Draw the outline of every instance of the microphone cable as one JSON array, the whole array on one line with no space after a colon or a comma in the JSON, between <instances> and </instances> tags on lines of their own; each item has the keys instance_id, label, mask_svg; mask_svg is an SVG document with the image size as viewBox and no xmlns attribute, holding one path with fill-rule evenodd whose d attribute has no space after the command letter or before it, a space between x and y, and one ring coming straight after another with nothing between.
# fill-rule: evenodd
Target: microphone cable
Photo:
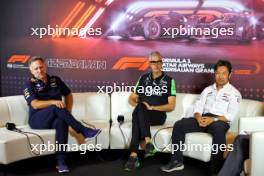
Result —
<instances>
[{"instance_id":1,"label":"microphone cable","mask_svg":"<svg viewBox=\"0 0 264 176\"><path fill-rule=\"evenodd\" d=\"M158 150L163 152L166 147L158 147L156 142L156 138L159 132L161 132L163 130L169 129L174 127L172 126L168 126L170 127L165 127L161 128L158 130L156 132L153 136L152 140L153 142L153 146L154 144L155 148L159 149ZM166 145L169 145L171 143L172 139L170 136L170 140L168 144Z\"/></svg>"},{"instance_id":2,"label":"microphone cable","mask_svg":"<svg viewBox=\"0 0 264 176\"><path fill-rule=\"evenodd\" d=\"M23 131L20 129L18 129L14 123L7 122L6 125L5 124L7 130L15 132L26 136L28 145L30 149L30 152L34 155L38 156L42 154L41 153L40 150L38 153L34 151L33 152L32 144L31 142L28 134L31 134L37 136L40 140L42 144L41 146L45 144L44 140L39 134L32 132Z\"/></svg>"}]
</instances>

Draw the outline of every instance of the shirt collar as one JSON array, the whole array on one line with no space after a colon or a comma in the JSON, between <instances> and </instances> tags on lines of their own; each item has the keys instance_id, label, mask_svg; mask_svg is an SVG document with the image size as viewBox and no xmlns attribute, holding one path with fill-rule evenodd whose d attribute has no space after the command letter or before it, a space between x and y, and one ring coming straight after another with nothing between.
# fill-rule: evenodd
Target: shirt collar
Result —
<instances>
[{"instance_id":1,"label":"shirt collar","mask_svg":"<svg viewBox=\"0 0 264 176\"><path fill-rule=\"evenodd\" d=\"M41 83L45 84L43 81L38 79L33 76L31 77L33 78L30 78L36 82L43 82ZM50 81L50 77L51 78L49 74L45 74L47 75L47 83L48 85Z\"/></svg>"},{"instance_id":2,"label":"shirt collar","mask_svg":"<svg viewBox=\"0 0 264 176\"><path fill-rule=\"evenodd\" d=\"M153 79L152 74L152 72L150 72L149 76L151 80L158 80L162 79L164 76L164 72L162 70L162 74L158 77L154 79Z\"/></svg>"},{"instance_id":3,"label":"shirt collar","mask_svg":"<svg viewBox=\"0 0 264 176\"><path fill-rule=\"evenodd\" d=\"M229 82L225 84L222 89L226 89L227 88L231 85L230 84ZM216 83L214 83L213 86L214 89L217 90Z\"/></svg>"}]
</instances>

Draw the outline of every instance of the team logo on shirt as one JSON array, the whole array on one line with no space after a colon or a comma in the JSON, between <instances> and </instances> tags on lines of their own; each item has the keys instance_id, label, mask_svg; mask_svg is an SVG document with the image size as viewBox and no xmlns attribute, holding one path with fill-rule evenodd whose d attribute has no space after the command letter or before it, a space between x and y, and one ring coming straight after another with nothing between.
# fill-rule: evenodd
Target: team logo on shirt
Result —
<instances>
[{"instance_id":1,"label":"team logo on shirt","mask_svg":"<svg viewBox=\"0 0 264 176\"><path fill-rule=\"evenodd\" d=\"M50 81L50 87L53 88L57 88L56 78L51 78Z\"/></svg>"},{"instance_id":2,"label":"team logo on shirt","mask_svg":"<svg viewBox=\"0 0 264 176\"><path fill-rule=\"evenodd\" d=\"M146 84L144 85L148 85L152 82L151 81L149 77L147 77L144 82Z\"/></svg>"},{"instance_id":3,"label":"team logo on shirt","mask_svg":"<svg viewBox=\"0 0 264 176\"><path fill-rule=\"evenodd\" d=\"M207 98L211 98L213 96L213 92L208 92L206 96ZM198 100L202 99L201 98L201 96L199 96Z\"/></svg>"},{"instance_id":4,"label":"team logo on shirt","mask_svg":"<svg viewBox=\"0 0 264 176\"><path fill-rule=\"evenodd\" d=\"M213 92L210 92L206 95L211 96L213 95Z\"/></svg>"},{"instance_id":5,"label":"team logo on shirt","mask_svg":"<svg viewBox=\"0 0 264 176\"><path fill-rule=\"evenodd\" d=\"M160 83L160 85L167 86L168 82L164 80L161 80Z\"/></svg>"},{"instance_id":6,"label":"team logo on shirt","mask_svg":"<svg viewBox=\"0 0 264 176\"><path fill-rule=\"evenodd\" d=\"M241 99L241 97L240 96L236 96L237 102L240 103Z\"/></svg>"},{"instance_id":7,"label":"team logo on shirt","mask_svg":"<svg viewBox=\"0 0 264 176\"><path fill-rule=\"evenodd\" d=\"M35 87L37 91L41 91L44 90L44 85L39 82L38 81L35 85Z\"/></svg>"},{"instance_id":8,"label":"team logo on shirt","mask_svg":"<svg viewBox=\"0 0 264 176\"><path fill-rule=\"evenodd\" d=\"M230 95L226 93L224 93L221 98L223 101L229 102L229 97Z\"/></svg>"},{"instance_id":9,"label":"team logo on shirt","mask_svg":"<svg viewBox=\"0 0 264 176\"><path fill-rule=\"evenodd\" d=\"M30 94L28 88L24 89L24 95L27 100L30 96Z\"/></svg>"}]
</instances>

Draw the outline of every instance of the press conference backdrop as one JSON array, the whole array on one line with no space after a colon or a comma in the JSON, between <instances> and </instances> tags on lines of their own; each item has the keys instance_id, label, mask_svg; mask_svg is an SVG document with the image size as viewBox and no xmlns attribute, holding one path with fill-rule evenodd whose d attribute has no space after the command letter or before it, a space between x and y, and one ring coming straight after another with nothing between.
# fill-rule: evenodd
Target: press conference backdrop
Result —
<instances>
[{"instance_id":1,"label":"press conference backdrop","mask_svg":"<svg viewBox=\"0 0 264 176\"><path fill-rule=\"evenodd\" d=\"M234 67L231 81L240 91L244 98L263 100L264 96L264 79L263 75L264 59L264 2L260 0L148 0L141 1L129 0L15 0L9 1L5 0L0 2L1 14L0 39L1 77L1 92L3 96L22 94L24 83L30 76L27 64L28 59L32 56L39 55L44 57L47 65L49 74L58 75L69 85L73 92L100 91L125 89L135 84L140 75L148 71L147 55L152 51L160 51L163 57L163 69L176 80L177 92L194 93L200 93L204 87L213 83L213 65L220 59L230 60Z\"/></svg>"}]
</instances>

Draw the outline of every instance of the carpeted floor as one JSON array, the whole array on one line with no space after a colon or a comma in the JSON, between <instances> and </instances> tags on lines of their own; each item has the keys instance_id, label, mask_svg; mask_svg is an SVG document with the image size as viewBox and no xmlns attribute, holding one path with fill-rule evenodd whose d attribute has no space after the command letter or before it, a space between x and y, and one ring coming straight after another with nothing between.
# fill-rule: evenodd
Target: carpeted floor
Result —
<instances>
[{"instance_id":1,"label":"carpeted floor","mask_svg":"<svg viewBox=\"0 0 264 176\"><path fill-rule=\"evenodd\" d=\"M68 154L68 165L70 166L71 172L65 175L83 176L81 175L90 176L113 175L117 176L122 175L130 175L149 176L161 175L172 176L170 175L179 176L207 176L208 164L203 162L188 158L185 158L185 169L182 171L177 171L170 173L164 173L160 171L159 167L169 161L170 154L161 153L157 153L154 157L141 160L141 168L133 172L128 172L123 170L123 166L129 154L127 150L105 150L100 152L89 152L84 155L80 154L77 152ZM7 165L0 165L0 176L15 176L19 175L34 176L47 176L58 175L54 165L56 164L54 155L50 155L48 156L43 156L29 159L21 161ZM141 159L144 153L140 153L140 157Z\"/></svg>"}]
</instances>

